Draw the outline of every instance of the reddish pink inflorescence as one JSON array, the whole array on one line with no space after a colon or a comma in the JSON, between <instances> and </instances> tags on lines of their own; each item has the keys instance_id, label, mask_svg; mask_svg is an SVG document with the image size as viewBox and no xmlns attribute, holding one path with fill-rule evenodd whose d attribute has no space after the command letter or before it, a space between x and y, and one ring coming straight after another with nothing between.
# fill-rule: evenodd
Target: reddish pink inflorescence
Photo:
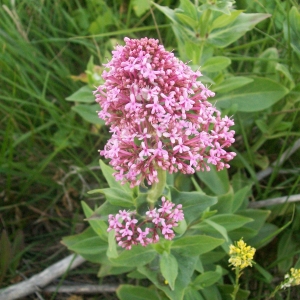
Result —
<instances>
[{"instance_id":1,"label":"reddish pink inflorescence","mask_svg":"<svg viewBox=\"0 0 300 300\"><path fill-rule=\"evenodd\" d=\"M146 246L150 243L158 243L161 234L165 239L172 240L175 235L172 228L178 226L178 222L184 219L181 203L175 207L175 204L162 197L162 206L158 209L155 208L146 212L146 218L142 223L138 224L138 220L134 218L135 212L128 212L120 210L118 215L109 215L108 222L109 220L109 226L108 231L115 230L115 236L119 246L129 250L131 249L132 245L136 245L141 244L142 246Z\"/></svg>"},{"instance_id":2,"label":"reddish pink inflorescence","mask_svg":"<svg viewBox=\"0 0 300 300\"><path fill-rule=\"evenodd\" d=\"M196 78L202 75L199 71L194 72L191 68L176 58L172 52L167 51L154 39L142 38L141 40L125 38L125 46L117 46L113 53L112 60L105 65L109 70L103 72L104 84L98 87L95 92L96 98L102 109L98 114L111 127L112 137L100 154L111 159L110 163L116 171L115 178L123 183L130 182L132 187L138 185L146 179L149 185L158 181L156 169L160 168L171 173L179 171L185 174L191 174L197 171L210 170L208 163L215 165L218 170L229 167L228 162L235 156L235 152L228 152L224 149L228 147L234 142L234 131L229 129L235 122L226 116L221 118L221 114L207 99L215 95Z\"/></svg>"}]
</instances>

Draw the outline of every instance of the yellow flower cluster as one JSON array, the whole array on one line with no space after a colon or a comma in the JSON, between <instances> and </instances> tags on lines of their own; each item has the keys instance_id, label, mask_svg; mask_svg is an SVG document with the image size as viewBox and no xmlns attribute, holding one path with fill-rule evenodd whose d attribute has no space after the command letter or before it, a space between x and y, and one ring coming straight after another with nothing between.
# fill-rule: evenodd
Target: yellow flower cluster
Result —
<instances>
[{"instance_id":1,"label":"yellow flower cluster","mask_svg":"<svg viewBox=\"0 0 300 300\"><path fill-rule=\"evenodd\" d=\"M300 269L291 268L290 270L290 274L286 274L285 276L285 280L284 281L281 285L281 289L293 286L300 285Z\"/></svg>"},{"instance_id":2,"label":"yellow flower cluster","mask_svg":"<svg viewBox=\"0 0 300 300\"><path fill-rule=\"evenodd\" d=\"M255 254L256 249L250 246L246 246L248 245L241 239L235 244L237 245L230 245L230 250L229 254L230 256L229 263L235 268L243 269L247 267L248 266L252 266L254 254Z\"/></svg>"}]
</instances>

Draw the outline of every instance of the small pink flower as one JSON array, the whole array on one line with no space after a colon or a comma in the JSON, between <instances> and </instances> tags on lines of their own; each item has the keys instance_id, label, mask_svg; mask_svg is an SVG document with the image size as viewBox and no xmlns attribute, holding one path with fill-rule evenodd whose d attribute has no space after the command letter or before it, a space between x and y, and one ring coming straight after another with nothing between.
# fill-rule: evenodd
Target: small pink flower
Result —
<instances>
[{"instance_id":1,"label":"small pink flower","mask_svg":"<svg viewBox=\"0 0 300 300\"><path fill-rule=\"evenodd\" d=\"M131 183L131 187L138 185L146 179L149 185L157 181L157 174L153 171L158 167L171 173L179 171L185 174L192 174L196 171L203 171L211 169L208 164L215 164L218 170L229 167L228 161L234 158L235 153L225 151L234 141L234 131L229 129L235 122L226 116L221 118L221 114L207 99L216 95L211 91L196 78L203 75L198 71L194 72L190 67L176 58L172 52L167 52L157 40L145 38L139 40L125 38L125 46L117 46L113 52L113 58L105 65L108 70L103 72L102 76L105 81L103 85L99 86L94 93L102 109L98 114L111 128L112 136L100 154L110 159L110 164L118 171L113 175L123 183L127 181Z\"/></svg>"},{"instance_id":2,"label":"small pink flower","mask_svg":"<svg viewBox=\"0 0 300 300\"><path fill-rule=\"evenodd\" d=\"M159 231L165 239L172 239L176 236L171 228L178 226L178 222L183 220L184 216L181 203L175 207L175 204L162 197L162 206L158 210L155 208L146 212L146 216L145 220L138 224L138 220L133 217L136 212L127 212L124 210L119 212L116 216L112 215L108 216L109 226L107 231L115 230L116 242L117 240L119 246L126 249L131 249L132 245L136 245L141 244L142 246L146 246L150 243L157 243L159 240ZM142 227L145 228L143 232Z\"/></svg>"}]
</instances>

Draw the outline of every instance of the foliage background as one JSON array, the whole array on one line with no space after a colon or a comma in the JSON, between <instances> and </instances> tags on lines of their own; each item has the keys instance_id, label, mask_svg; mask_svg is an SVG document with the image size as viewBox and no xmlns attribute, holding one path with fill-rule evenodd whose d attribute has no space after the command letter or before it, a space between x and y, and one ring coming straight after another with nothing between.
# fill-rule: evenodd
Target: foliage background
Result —
<instances>
[{"instance_id":1,"label":"foliage background","mask_svg":"<svg viewBox=\"0 0 300 300\"><path fill-rule=\"evenodd\" d=\"M42 270L68 253L60 241L63 236L81 232L87 225L79 201L83 199L92 206L98 201L103 201L104 196L87 195L87 191L99 187L106 187L106 182L99 168L97 150L102 148L109 135L106 127L98 120L89 116L96 110L89 93L95 84L100 83L101 65L109 59L112 48L126 36L133 38L148 37L160 38L167 49L175 52L177 56L193 65L201 65L204 76L203 81L211 86L212 90L217 92L216 102L226 114L233 115L236 122L237 141L234 147L238 154L229 172L229 177L240 187L252 186L247 196L252 201L299 194L299 182L300 156L299 151L291 152L292 147L299 145L300 55L300 25L299 4L291 0L236 1L236 9L244 9L244 13L262 13L271 15L232 43L214 46L213 54L192 52L193 47L201 48L201 39L195 44L188 45L195 41L192 21L184 18L172 20L171 11L164 11L156 5L150 6L149 2L113 0L66 1L14 1L2 0L0 11L0 37L1 41L0 80L1 93L0 150L1 220L0 263L0 280L2 287L17 282ZM267 221L281 228L286 224L290 225L260 252L256 259L271 276L281 276L299 259L299 205L286 204L269 207L270 213ZM83 268L72 272L73 280L97 282L97 267L88 264ZM256 273L254 282L245 281L246 286L258 293L273 284L271 279ZM176 185L186 192L192 188L191 182L178 176ZM181 1L161 0L154 3L177 10ZM115 282L131 282L128 278L120 276L103 279ZM250 77L254 80L247 86L233 86L238 82L245 84ZM242 109L237 103L242 96L244 105ZM89 85L76 96L78 89ZM176 22L181 24L183 31L178 31L179 26Z\"/></svg>"}]
</instances>

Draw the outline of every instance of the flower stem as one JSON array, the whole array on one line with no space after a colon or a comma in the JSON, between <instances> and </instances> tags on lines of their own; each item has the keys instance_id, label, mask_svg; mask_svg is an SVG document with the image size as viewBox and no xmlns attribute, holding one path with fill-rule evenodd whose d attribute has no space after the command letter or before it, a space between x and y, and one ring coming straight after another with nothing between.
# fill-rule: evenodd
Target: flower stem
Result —
<instances>
[{"instance_id":1,"label":"flower stem","mask_svg":"<svg viewBox=\"0 0 300 300\"><path fill-rule=\"evenodd\" d=\"M240 269L238 267L235 269L235 273L236 277L235 282L234 289L231 295L232 299L233 300L237 299L236 298L237 293L239 289L239 281L240 273Z\"/></svg>"},{"instance_id":2,"label":"flower stem","mask_svg":"<svg viewBox=\"0 0 300 300\"><path fill-rule=\"evenodd\" d=\"M158 182L155 182L152 186L152 187L148 193L147 200L150 205L150 208L153 208L159 196L161 196L165 187L166 183L166 171L160 168L157 170L158 176Z\"/></svg>"},{"instance_id":3,"label":"flower stem","mask_svg":"<svg viewBox=\"0 0 300 300\"><path fill-rule=\"evenodd\" d=\"M280 290L281 286L279 284L267 299L268 300L273 299L271 298L275 297L275 294Z\"/></svg>"}]
</instances>

